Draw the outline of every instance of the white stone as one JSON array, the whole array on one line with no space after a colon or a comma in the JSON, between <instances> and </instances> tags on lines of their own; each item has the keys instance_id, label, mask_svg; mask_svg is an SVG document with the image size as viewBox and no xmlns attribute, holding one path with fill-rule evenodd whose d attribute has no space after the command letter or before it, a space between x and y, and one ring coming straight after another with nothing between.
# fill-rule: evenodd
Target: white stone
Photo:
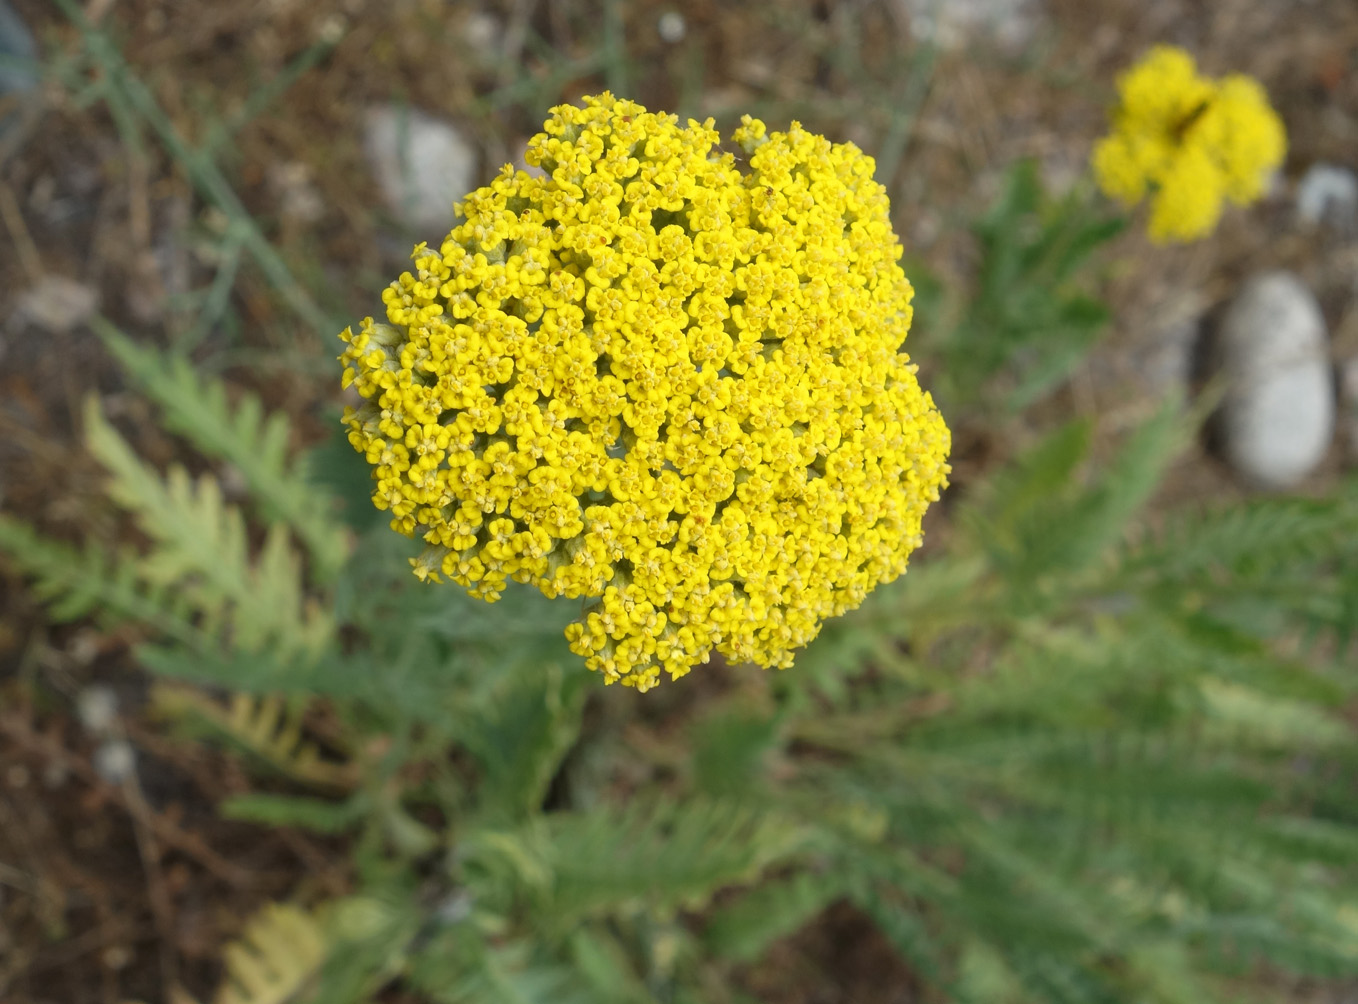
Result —
<instances>
[{"instance_id":1,"label":"white stone","mask_svg":"<svg viewBox=\"0 0 1358 1004\"><path fill-rule=\"evenodd\" d=\"M676 44L684 39L688 27L683 15L676 11L671 10L662 13L657 22L658 33L663 41L670 44Z\"/></svg>"},{"instance_id":2,"label":"white stone","mask_svg":"<svg viewBox=\"0 0 1358 1004\"><path fill-rule=\"evenodd\" d=\"M1227 385L1220 415L1225 457L1239 473L1262 487L1283 488L1296 484L1318 465L1326 453L1333 434L1335 411L1334 391L1324 319L1313 295L1295 275L1282 271L1259 274L1248 281L1229 306L1221 322L1214 355Z\"/></svg>"},{"instance_id":3,"label":"white stone","mask_svg":"<svg viewBox=\"0 0 1358 1004\"><path fill-rule=\"evenodd\" d=\"M76 700L77 717L83 727L93 735L102 736L111 733L117 721L118 709L118 698L110 687L102 685L91 685L80 691Z\"/></svg>"},{"instance_id":4,"label":"white stone","mask_svg":"<svg viewBox=\"0 0 1358 1004\"><path fill-rule=\"evenodd\" d=\"M1304 223L1312 225L1324 222L1343 232L1352 232L1358 222L1358 178L1350 169L1323 163L1318 163L1311 166L1298 184L1296 202L1298 216Z\"/></svg>"},{"instance_id":5,"label":"white stone","mask_svg":"<svg viewBox=\"0 0 1358 1004\"><path fill-rule=\"evenodd\" d=\"M464 198L477 184L477 151L452 125L416 110L392 105L370 108L365 117L365 151L385 202L403 225L436 245L454 222L454 203Z\"/></svg>"},{"instance_id":6,"label":"white stone","mask_svg":"<svg viewBox=\"0 0 1358 1004\"><path fill-rule=\"evenodd\" d=\"M44 277L19 296L17 307L18 319L32 324L52 334L66 334L85 322L96 310L99 300L98 292L95 288L58 274L53 274Z\"/></svg>"},{"instance_id":7,"label":"white stone","mask_svg":"<svg viewBox=\"0 0 1358 1004\"><path fill-rule=\"evenodd\" d=\"M127 741L120 739L111 739L100 744L94 752L92 763L97 774L108 783L118 785L131 776L136 768L136 752Z\"/></svg>"},{"instance_id":8,"label":"white stone","mask_svg":"<svg viewBox=\"0 0 1358 1004\"><path fill-rule=\"evenodd\" d=\"M1038 24L1040 0L896 0L897 5L906 15L913 35L917 38L931 41L945 49L956 50L983 39L993 40L1008 48L1017 49L1032 41Z\"/></svg>"},{"instance_id":9,"label":"white stone","mask_svg":"<svg viewBox=\"0 0 1358 1004\"><path fill-rule=\"evenodd\" d=\"M467 18L462 27L463 40L473 52L484 53L500 50L504 28L499 18L491 13L483 11L474 11Z\"/></svg>"}]
</instances>

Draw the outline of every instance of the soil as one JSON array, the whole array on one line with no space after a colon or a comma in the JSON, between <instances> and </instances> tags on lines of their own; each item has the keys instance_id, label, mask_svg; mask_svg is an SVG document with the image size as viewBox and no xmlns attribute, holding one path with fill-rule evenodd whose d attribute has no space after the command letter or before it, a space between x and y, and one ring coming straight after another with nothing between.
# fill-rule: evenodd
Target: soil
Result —
<instances>
[{"instance_id":1,"label":"soil","mask_svg":"<svg viewBox=\"0 0 1358 1004\"><path fill-rule=\"evenodd\" d=\"M602 0L487 0L478 6L435 0L69 0L106 33L188 146L209 149L218 172L328 317L363 317L420 236L401 232L383 209L362 155L362 111L394 100L450 119L481 148L483 181L518 153L551 104L613 86L651 107L716 117L724 130L745 110L779 125L796 116L810 128L879 152L904 244L947 284L966 284L976 255L964 226L995 192L1005 166L1035 156L1053 187L1073 183L1103 127L1116 73L1155 41L1185 45L1211 74L1241 71L1260 77L1289 127L1290 156L1274 193L1252 210L1231 210L1214 238L1186 248L1152 249L1136 225L1111 249L1105 291L1116 319L1109 337L1041 417L1097 414L1102 434L1114 437L1157 405L1147 361L1168 329L1210 313L1253 270L1293 268L1319 295L1337 358L1358 356L1358 244L1353 235L1299 224L1291 193L1304 170L1319 161L1358 166L1358 5L1351 0L1066 0L1011 5L1030 12L1017 38L973 37L937 54L912 33L911 0L781 0L768 4ZM123 540L128 534L79 440L81 400L95 392L152 462L188 461L187 450L156 427L80 315L67 322L43 312L87 297L126 332L157 345L195 338L194 359L290 413L301 445L323 436L338 394L333 339L303 321L257 267L243 266L215 324L195 332L194 319L222 259L230 223L179 159L126 107L129 91L90 66L81 34L53 0L9 0L39 41L46 72L38 93L0 98L0 188L0 496L4 510L63 540ZM147 680L127 655L127 639L91 623L54 625L19 577L0 568L0 1000L69 1003L167 1000L176 983L205 1001L220 977L220 949L259 905L309 889L342 892L349 878L344 844L230 822L214 811L220 800L261 783L235 756L171 738L146 713ZM852 909L836 905L745 977L751 995L780 1004L890 1004L923 999L910 973ZM1032 437L1035 418L958 443L959 487ZM1240 494L1224 467L1200 451L1181 464L1165 493L1177 500ZM110 687L119 704L112 730L98 737L77 720L76 704L92 686ZM108 744L129 743L137 770L109 781ZM1320 491L1347 463L1343 441L1308 488ZM660 16L682 13L683 39L662 38ZM693 713L682 700L660 718ZM285 86L299 58L311 64Z\"/></svg>"}]
</instances>

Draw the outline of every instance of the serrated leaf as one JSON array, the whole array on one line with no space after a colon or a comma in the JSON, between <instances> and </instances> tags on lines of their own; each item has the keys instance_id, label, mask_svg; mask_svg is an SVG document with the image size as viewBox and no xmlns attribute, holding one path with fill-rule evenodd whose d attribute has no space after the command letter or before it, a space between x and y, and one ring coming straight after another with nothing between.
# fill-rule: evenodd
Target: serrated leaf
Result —
<instances>
[{"instance_id":1,"label":"serrated leaf","mask_svg":"<svg viewBox=\"0 0 1358 1004\"><path fill-rule=\"evenodd\" d=\"M548 818L548 841L544 850L552 881L550 909L561 918L595 916L644 903L657 910L701 908L719 889L753 882L764 870L806 848L809 832L791 821L735 803L693 799L674 805L655 804L633 806L620 813L610 808L586 813L556 814Z\"/></svg>"},{"instance_id":2,"label":"serrated leaf","mask_svg":"<svg viewBox=\"0 0 1358 1004\"><path fill-rule=\"evenodd\" d=\"M311 914L291 904L270 903L252 917L239 939L228 944L222 955L227 976L213 1000L215 1004L287 1004L315 979L327 955L328 945L324 930Z\"/></svg>"},{"instance_id":3,"label":"serrated leaf","mask_svg":"<svg viewBox=\"0 0 1358 1004\"><path fill-rule=\"evenodd\" d=\"M104 418L95 398L86 407L86 439L92 453L111 472L110 495L133 515L154 546L139 562L138 574L159 587L177 590L198 615L202 632L218 637L226 647L254 653L269 648L284 658L307 660L319 657L334 635L334 620L303 592L299 560L279 528L271 531L258 561L251 560L243 517L237 508L225 505L219 485L208 475L193 481L184 469L173 466L164 477L142 462Z\"/></svg>"},{"instance_id":4,"label":"serrated leaf","mask_svg":"<svg viewBox=\"0 0 1358 1004\"><path fill-rule=\"evenodd\" d=\"M1353 742L1355 737L1351 726L1328 715L1311 703L1278 697L1247 686L1207 676L1198 683L1208 714L1208 725L1238 740L1256 742L1283 749L1323 748Z\"/></svg>"},{"instance_id":5,"label":"serrated leaf","mask_svg":"<svg viewBox=\"0 0 1358 1004\"><path fill-rule=\"evenodd\" d=\"M528 665L510 674L473 709L475 713L464 718L458 731L460 742L478 758L486 775L483 784L482 807L488 821L527 819L540 811L554 774L579 734L587 680L581 667L565 670L556 664Z\"/></svg>"},{"instance_id":6,"label":"serrated leaf","mask_svg":"<svg viewBox=\"0 0 1358 1004\"><path fill-rule=\"evenodd\" d=\"M761 956L774 941L794 933L849 889L844 876L836 872L816 873L802 871L787 879L768 882L747 893L733 903L717 910L709 919L703 934L704 940L719 957L741 962L750 962Z\"/></svg>"},{"instance_id":7,"label":"serrated leaf","mask_svg":"<svg viewBox=\"0 0 1358 1004\"><path fill-rule=\"evenodd\" d=\"M166 427L187 437L208 456L230 463L241 475L265 519L283 523L304 543L322 582L332 580L350 550L347 534L334 515L335 501L331 495L311 483L305 465L289 459L290 432L287 417L279 411L266 416L257 397L246 393L233 409L223 382L202 378L185 358L140 347L103 319L95 318L91 325L130 375L164 411Z\"/></svg>"},{"instance_id":8,"label":"serrated leaf","mask_svg":"<svg viewBox=\"0 0 1358 1004\"><path fill-rule=\"evenodd\" d=\"M358 782L357 769L353 764L323 760L315 744L305 739L302 733L302 706L275 695L256 696L237 692L224 704L186 686L156 681L151 690L151 706L154 714L201 730L205 727L218 737L225 739L287 776L307 784L344 790L354 787Z\"/></svg>"},{"instance_id":9,"label":"serrated leaf","mask_svg":"<svg viewBox=\"0 0 1358 1004\"><path fill-rule=\"evenodd\" d=\"M647 991L628 960L624 949L612 935L594 926L587 925L580 928L571 936L569 944L572 961L592 991L599 1004L651 1004L654 999Z\"/></svg>"},{"instance_id":10,"label":"serrated leaf","mask_svg":"<svg viewBox=\"0 0 1358 1004\"><path fill-rule=\"evenodd\" d=\"M82 551L43 537L26 524L0 513L0 550L24 572L34 578L34 594L49 604L49 612L55 621L69 621L92 615L106 624L137 623L150 627L192 649L204 650L211 642L193 622L195 614L181 595L139 577L139 563L135 555L116 559L92 546Z\"/></svg>"},{"instance_id":11,"label":"serrated leaf","mask_svg":"<svg viewBox=\"0 0 1358 1004\"><path fill-rule=\"evenodd\" d=\"M598 997L588 992L576 972L565 966L537 957L532 944L524 941L489 946L464 929L455 929L415 955L411 965L412 982L440 1004L600 1004Z\"/></svg>"},{"instance_id":12,"label":"serrated leaf","mask_svg":"<svg viewBox=\"0 0 1358 1004\"><path fill-rule=\"evenodd\" d=\"M760 789L767 755L775 746L778 736L778 719L772 713L756 709L736 707L725 707L705 718L693 729L692 758L695 784L704 795L717 798L740 797Z\"/></svg>"}]
</instances>

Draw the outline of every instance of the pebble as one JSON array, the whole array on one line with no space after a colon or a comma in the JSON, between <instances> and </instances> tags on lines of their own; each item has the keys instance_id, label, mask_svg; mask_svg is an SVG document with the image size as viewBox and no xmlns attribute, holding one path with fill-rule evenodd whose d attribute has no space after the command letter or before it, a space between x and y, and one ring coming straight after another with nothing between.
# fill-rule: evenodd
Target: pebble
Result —
<instances>
[{"instance_id":1,"label":"pebble","mask_svg":"<svg viewBox=\"0 0 1358 1004\"><path fill-rule=\"evenodd\" d=\"M477 155L475 148L450 124L419 111L395 105L370 108L365 117L365 149L371 169L387 206L403 226L436 246L455 221L454 204L476 187Z\"/></svg>"},{"instance_id":2,"label":"pebble","mask_svg":"<svg viewBox=\"0 0 1358 1004\"><path fill-rule=\"evenodd\" d=\"M17 320L27 322L52 334L66 334L83 324L96 310L99 300L98 292L95 288L58 274L51 274L40 279L20 295L17 302Z\"/></svg>"},{"instance_id":3,"label":"pebble","mask_svg":"<svg viewBox=\"0 0 1358 1004\"><path fill-rule=\"evenodd\" d=\"M661 14L657 22L657 31L663 41L670 44L676 44L685 38L687 31L687 25L683 15L676 11L670 10Z\"/></svg>"},{"instance_id":4,"label":"pebble","mask_svg":"<svg viewBox=\"0 0 1358 1004\"><path fill-rule=\"evenodd\" d=\"M1296 195L1297 213L1302 222L1311 225L1325 223L1341 233L1352 234L1358 230L1358 177L1347 168L1324 163L1318 163L1311 166L1298 184Z\"/></svg>"},{"instance_id":5,"label":"pebble","mask_svg":"<svg viewBox=\"0 0 1358 1004\"><path fill-rule=\"evenodd\" d=\"M1031 42L1036 33L1040 10L1040 0L895 0L908 18L912 34L917 38L932 41L944 50L959 50L981 40L993 40L1008 50L1016 50Z\"/></svg>"},{"instance_id":6,"label":"pebble","mask_svg":"<svg viewBox=\"0 0 1358 1004\"><path fill-rule=\"evenodd\" d=\"M489 53L498 51L501 47L504 27L499 18L494 14L483 11L476 11L469 14L462 27L463 42L475 53Z\"/></svg>"},{"instance_id":7,"label":"pebble","mask_svg":"<svg viewBox=\"0 0 1358 1004\"><path fill-rule=\"evenodd\" d=\"M1280 271L1259 274L1247 281L1225 312L1217 334L1214 358L1227 383L1220 414L1223 451L1228 462L1246 479L1264 488L1285 488L1297 484L1321 462L1331 441L1335 417L1334 391L1324 318L1312 293L1294 274Z\"/></svg>"},{"instance_id":8,"label":"pebble","mask_svg":"<svg viewBox=\"0 0 1358 1004\"><path fill-rule=\"evenodd\" d=\"M118 785L131 776L136 769L136 753L130 743L121 739L111 739L102 743L96 748L92 760L93 767L98 775L109 784Z\"/></svg>"},{"instance_id":9,"label":"pebble","mask_svg":"<svg viewBox=\"0 0 1358 1004\"><path fill-rule=\"evenodd\" d=\"M96 736L103 736L111 734L117 721L118 709L118 698L110 687L102 685L91 685L81 690L76 699L76 711L78 720L87 731Z\"/></svg>"}]
</instances>

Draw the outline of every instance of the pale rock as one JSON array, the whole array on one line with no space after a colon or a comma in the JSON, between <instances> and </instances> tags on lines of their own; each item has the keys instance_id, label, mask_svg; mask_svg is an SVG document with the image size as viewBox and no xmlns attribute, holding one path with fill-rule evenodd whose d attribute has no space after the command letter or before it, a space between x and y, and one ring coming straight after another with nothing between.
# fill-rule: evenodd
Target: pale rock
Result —
<instances>
[{"instance_id":1,"label":"pale rock","mask_svg":"<svg viewBox=\"0 0 1358 1004\"><path fill-rule=\"evenodd\" d=\"M76 700L76 711L78 720L87 731L96 736L109 735L114 729L118 714L118 698L110 687L102 685L91 685L80 691Z\"/></svg>"},{"instance_id":2,"label":"pale rock","mask_svg":"<svg viewBox=\"0 0 1358 1004\"><path fill-rule=\"evenodd\" d=\"M897 5L907 17L912 34L917 38L931 41L942 49L957 50L979 41L992 40L1009 49L1019 49L1032 41L1037 31L1041 5L1040 0L896 0Z\"/></svg>"},{"instance_id":3,"label":"pale rock","mask_svg":"<svg viewBox=\"0 0 1358 1004\"><path fill-rule=\"evenodd\" d=\"M1334 392L1324 320L1314 296L1298 278L1289 272L1262 273L1249 280L1226 310L1217 333L1214 358L1227 383L1220 414L1223 451L1228 462L1247 479L1263 487L1284 488L1296 484L1321 462L1332 438L1335 416Z\"/></svg>"},{"instance_id":4,"label":"pale rock","mask_svg":"<svg viewBox=\"0 0 1358 1004\"><path fill-rule=\"evenodd\" d=\"M474 53L485 53L498 52L501 46L504 29L502 22L495 14L484 11L474 11L468 15L462 26L463 41Z\"/></svg>"},{"instance_id":5,"label":"pale rock","mask_svg":"<svg viewBox=\"0 0 1358 1004\"><path fill-rule=\"evenodd\" d=\"M122 739L110 739L100 744L93 753L92 764L97 774L106 782L113 785L119 785L132 776L136 768L136 752L129 742Z\"/></svg>"},{"instance_id":6,"label":"pale rock","mask_svg":"<svg viewBox=\"0 0 1358 1004\"><path fill-rule=\"evenodd\" d=\"M676 44L685 38L687 31L687 24L682 14L672 9L661 14L657 22L657 31L663 41L670 44Z\"/></svg>"},{"instance_id":7,"label":"pale rock","mask_svg":"<svg viewBox=\"0 0 1358 1004\"><path fill-rule=\"evenodd\" d=\"M97 309L99 297L95 288L59 274L52 274L43 277L19 296L17 306L18 318L53 334L66 334L85 322Z\"/></svg>"},{"instance_id":8,"label":"pale rock","mask_svg":"<svg viewBox=\"0 0 1358 1004\"><path fill-rule=\"evenodd\" d=\"M1358 228L1358 178L1350 169L1323 163L1318 163L1311 166L1298 184L1296 195L1297 213L1302 222L1310 225L1327 224L1342 233L1351 234Z\"/></svg>"},{"instance_id":9,"label":"pale rock","mask_svg":"<svg viewBox=\"0 0 1358 1004\"><path fill-rule=\"evenodd\" d=\"M365 116L365 152L385 202L404 226L435 243L450 229L455 219L454 205L476 187L477 151L452 125L417 110L391 105L371 108Z\"/></svg>"}]
</instances>

